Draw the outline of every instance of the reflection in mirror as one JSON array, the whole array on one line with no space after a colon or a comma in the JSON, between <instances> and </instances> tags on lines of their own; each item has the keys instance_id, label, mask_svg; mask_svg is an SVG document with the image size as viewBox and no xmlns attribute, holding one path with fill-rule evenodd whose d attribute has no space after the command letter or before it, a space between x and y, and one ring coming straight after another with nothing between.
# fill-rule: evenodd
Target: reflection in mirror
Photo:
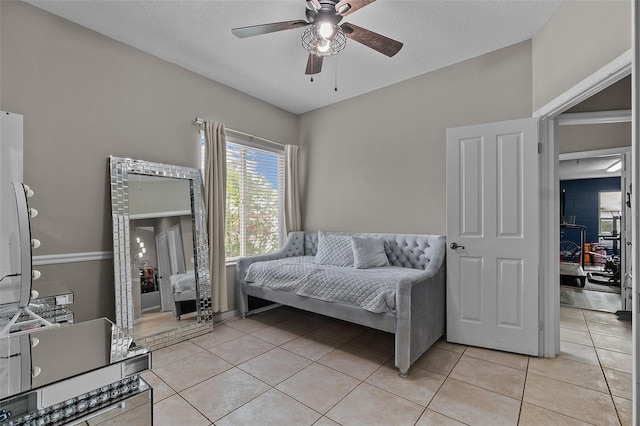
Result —
<instances>
[{"instance_id":1,"label":"reflection in mirror","mask_svg":"<svg viewBox=\"0 0 640 426\"><path fill-rule=\"evenodd\" d=\"M190 188L189 180L152 176L129 174L129 201L130 257L132 261L132 284L133 292L135 335L139 337L146 337L175 328L177 319L186 322L197 320L197 310L195 290L194 260ZM179 288L182 301L175 301L174 290L178 284L188 281L189 286ZM190 301L188 309L183 310L182 306ZM188 258L189 266L184 262Z\"/></svg>"},{"instance_id":2,"label":"reflection in mirror","mask_svg":"<svg viewBox=\"0 0 640 426\"><path fill-rule=\"evenodd\" d=\"M212 327L208 263L208 249L201 172L196 169L115 157L110 157L114 245L114 266L116 286L116 315L118 325L128 329L138 342L151 349L163 347L209 331Z\"/></svg>"}]
</instances>

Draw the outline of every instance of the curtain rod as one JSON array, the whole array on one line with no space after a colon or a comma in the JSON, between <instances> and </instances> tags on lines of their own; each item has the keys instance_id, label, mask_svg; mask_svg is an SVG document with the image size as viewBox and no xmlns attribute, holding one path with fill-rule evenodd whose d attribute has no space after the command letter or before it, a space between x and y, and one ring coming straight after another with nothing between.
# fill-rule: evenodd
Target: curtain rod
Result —
<instances>
[{"instance_id":1,"label":"curtain rod","mask_svg":"<svg viewBox=\"0 0 640 426\"><path fill-rule=\"evenodd\" d=\"M247 137L251 139L258 139L277 146L281 147L285 147L286 145L278 142L261 137L251 134L225 127L225 131L227 131L243 136ZM203 118L196 117L192 124L200 126L204 125L205 121Z\"/></svg>"}]
</instances>

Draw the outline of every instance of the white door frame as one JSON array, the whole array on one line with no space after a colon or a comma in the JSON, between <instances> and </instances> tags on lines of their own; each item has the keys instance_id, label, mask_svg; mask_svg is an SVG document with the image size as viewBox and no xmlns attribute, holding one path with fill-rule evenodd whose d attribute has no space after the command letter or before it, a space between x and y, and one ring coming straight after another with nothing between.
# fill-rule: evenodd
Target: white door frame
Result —
<instances>
[{"instance_id":1,"label":"white door frame","mask_svg":"<svg viewBox=\"0 0 640 426\"><path fill-rule=\"evenodd\" d=\"M169 256L171 271L171 275L186 273L182 236L180 224L179 223L172 226L166 230L167 241L169 249Z\"/></svg>"},{"instance_id":2,"label":"white door frame","mask_svg":"<svg viewBox=\"0 0 640 426\"><path fill-rule=\"evenodd\" d=\"M161 312L173 310L173 303L170 275L171 277L170 262L171 264L169 253L168 240L165 231L155 235L157 263L158 265L159 287L161 299ZM167 309L168 306L171 309Z\"/></svg>"},{"instance_id":3,"label":"white door frame","mask_svg":"<svg viewBox=\"0 0 640 426\"><path fill-rule=\"evenodd\" d=\"M632 50L629 50L532 114L539 119L539 137L541 153L540 168L540 263L539 307L540 329L540 355L547 357L555 357L559 352L560 347L559 324L559 262L557 254L557 239L560 231L559 224L559 194L558 165L559 151L555 136L557 132L558 118L560 114L630 74L632 61Z\"/></svg>"},{"instance_id":4,"label":"white door frame","mask_svg":"<svg viewBox=\"0 0 640 426\"><path fill-rule=\"evenodd\" d=\"M640 111L639 105L640 97L640 12L637 0L633 0L631 4L632 14L632 47L631 51L632 75L632 153L631 157L632 169L631 173L632 185L631 228L632 248L631 252L632 262L632 270L635 266L636 272L640 264L638 260L639 256L638 246L640 242L640 229L638 216L640 209L640 201L638 195L638 189L640 182L640 163L639 142L640 120L638 115ZM638 313L640 289L638 283L638 272L632 274L632 369L632 424L637 425L640 421L640 379L638 375L640 350L640 333L638 321Z\"/></svg>"}]
</instances>

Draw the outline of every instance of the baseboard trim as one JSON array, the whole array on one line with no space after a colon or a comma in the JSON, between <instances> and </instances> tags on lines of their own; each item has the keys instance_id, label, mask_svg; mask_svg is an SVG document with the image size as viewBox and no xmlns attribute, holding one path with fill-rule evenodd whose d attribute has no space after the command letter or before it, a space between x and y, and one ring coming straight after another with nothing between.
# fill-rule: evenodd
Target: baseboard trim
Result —
<instances>
[{"instance_id":1,"label":"baseboard trim","mask_svg":"<svg viewBox=\"0 0 640 426\"><path fill-rule=\"evenodd\" d=\"M231 319L239 317L240 315L238 310L232 310L224 312L215 314L213 317L214 325L219 325L217 324L228 320Z\"/></svg>"},{"instance_id":2,"label":"baseboard trim","mask_svg":"<svg viewBox=\"0 0 640 426\"><path fill-rule=\"evenodd\" d=\"M56 264L75 263L91 261L109 260L113 258L113 251L97 251L95 252L89 252L71 253L57 254L33 256L32 263L35 266Z\"/></svg>"}]
</instances>

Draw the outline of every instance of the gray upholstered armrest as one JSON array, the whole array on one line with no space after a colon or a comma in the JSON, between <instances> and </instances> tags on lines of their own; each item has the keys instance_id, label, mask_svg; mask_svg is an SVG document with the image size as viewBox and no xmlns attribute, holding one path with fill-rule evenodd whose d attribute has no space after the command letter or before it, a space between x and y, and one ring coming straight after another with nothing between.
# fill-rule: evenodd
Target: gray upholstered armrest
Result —
<instances>
[{"instance_id":1,"label":"gray upholstered armrest","mask_svg":"<svg viewBox=\"0 0 640 426\"><path fill-rule=\"evenodd\" d=\"M407 301L411 300L412 287L418 284L427 283L431 278L435 277L443 266L446 253L446 236L437 236L432 244L434 247L433 255L424 272L410 279L406 278L401 280L398 284L396 297L399 309L400 310L403 304L403 300ZM402 313L398 311L398 315L402 315Z\"/></svg>"},{"instance_id":2,"label":"gray upholstered armrest","mask_svg":"<svg viewBox=\"0 0 640 426\"><path fill-rule=\"evenodd\" d=\"M236 282L238 286L243 281L249 266L253 263L261 261L272 260L296 256L302 256L304 253L304 232L291 232L284 246L276 252L268 254L241 258L238 259L236 265Z\"/></svg>"},{"instance_id":3,"label":"gray upholstered armrest","mask_svg":"<svg viewBox=\"0 0 640 426\"><path fill-rule=\"evenodd\" d=\"M429 277L435 276L443 265L446 254L446 236L440 235L435 237L433 243L434 251L429 263L425 270Z\"/></svg>"},{"instance_id":4,"label":"gray upholstered armrest","mask_svg":"<svg viewBox=\"0 0 640 426\"><path fill-rule=\"evenodd\" d=\"M404 279L400 282L405 284L403 285L412 285L416 283L425 281L433 277L437 274L444 263L446 252L446 236L435 236L430 245L434 248L432 256L423 273L420 274L411 279Z\"/></svg>"},{"instance_id":5,"label":"gray upholstered armrest","mask_svg":"<svg viewBox=\"0 0 640 426\"><path fill-rule=\"evenodd\" d=\"M412 363L420 357L445 331L446 269L444 262L446 251L446 237L437 235L434 242L429 244L434 248L429 262L424 272L412 279L401 280L398 284L396 291L396 339L395 362L400 371L400 376L406 376Z\"/></svg>"}]
</instances>

